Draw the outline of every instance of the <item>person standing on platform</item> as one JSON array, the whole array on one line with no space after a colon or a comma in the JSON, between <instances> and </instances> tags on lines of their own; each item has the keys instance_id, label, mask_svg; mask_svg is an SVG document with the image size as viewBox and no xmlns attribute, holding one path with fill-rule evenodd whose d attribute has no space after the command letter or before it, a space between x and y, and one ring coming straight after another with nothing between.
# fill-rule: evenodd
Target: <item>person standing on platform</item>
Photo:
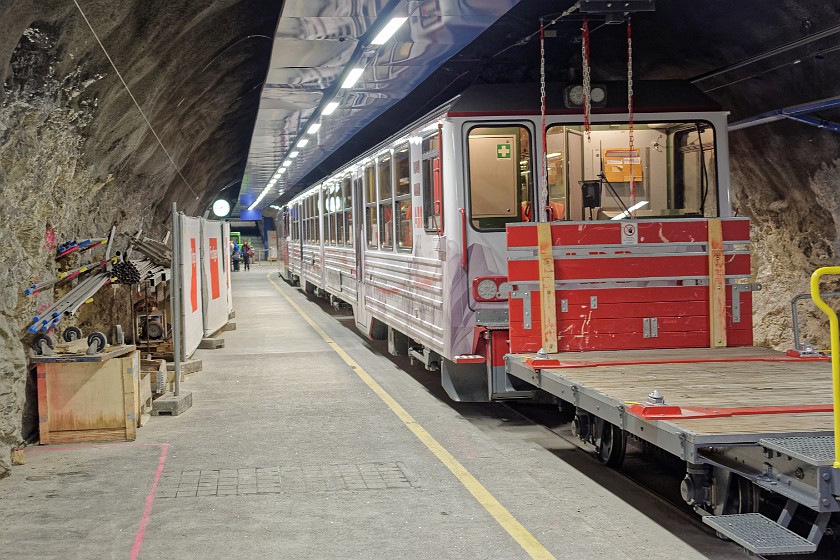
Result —
<instances>
[{"instance_id":1,"label":"person standing on platform","mask_svg":"<svg viewBox=\"0 0 840 560\"><path fill-rule=\"evenodd\" d=\"M233 271L240 271L240 258L241 254L238 247L235 247L232 252L231 256L233 264Z\"/></svg>"},{"instance_id":2,"label":"person standing on platform","mask_svg":"<svg viewBox=\"0 0 840 560\"><path fill-rule=\"evenodd\" d=\"M254 252L249 242L245 241L242 246L243 250L242 251L243 256L244 268L246 271L250 270L250 266L252 259L254 255Z\"/></svg>"}]
</instances>

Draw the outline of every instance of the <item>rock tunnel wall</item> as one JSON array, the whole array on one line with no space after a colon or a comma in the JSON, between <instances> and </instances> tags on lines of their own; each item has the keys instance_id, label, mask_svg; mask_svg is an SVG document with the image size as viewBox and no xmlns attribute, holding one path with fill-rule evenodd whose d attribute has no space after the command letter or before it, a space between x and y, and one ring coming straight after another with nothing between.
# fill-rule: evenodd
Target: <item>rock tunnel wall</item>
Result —
<instances>
[{"instance_id":1,"label":"rock tunnel wall","mask_svg":"<svg viewBox=\"0 0 840 560\"><path fill-rule=\"evenodd\" d=\"M23 289L36 280L52 278L58 270L54 257L56 245L66 240L106 236L113 223L122 232L162 236L167 229L172 201L188 214L202 214L213 196L224 186L241 178L279 7L253 1L197 3L187 0L139 2L78 1L156 133L149 128L73 2L0 0L0 261L8 265L0 268L0 467L0 479L8 473L11 448L21 443L37 425L24 412L27 366L24 332L37 307L53 302L52 291L35 297L23 296ZM74 320L87 332L106 329L126 316L129 302L126 288L110 287Z\"/></svg>"}]
</instances>

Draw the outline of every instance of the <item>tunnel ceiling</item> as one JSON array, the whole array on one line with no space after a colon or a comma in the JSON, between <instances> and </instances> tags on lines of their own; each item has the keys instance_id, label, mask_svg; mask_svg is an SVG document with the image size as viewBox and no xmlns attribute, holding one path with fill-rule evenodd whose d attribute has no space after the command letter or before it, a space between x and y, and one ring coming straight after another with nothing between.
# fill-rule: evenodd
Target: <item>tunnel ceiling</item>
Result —
<instances>
[{"instance_id":1,"label":"tunnel ceiling","mask_svg":"<svg viewBox=\"0 0 840 560\"><path fill-rule=\"evenodd\" d=\"M429 0L422 2L406 2L402 0L338 0L314 2L310 0L287 0L282 8L248 157L247 167L236 211L252 205L265 188L265 197L256 207L264 207L278 196L298 184L301 178L383 112L405 97L431 73L452 56L461 50L511 8L518 0L484 0L480 2L461 2L454 0ZM371 44L393 18L409 18L384 45ZM340 88L352 68L364 69L356 85L348 89ZM287 157L299 152L284 175L276 174L277 184L267 185ZM339 103L337 110L328 117L320 115L331 100ZM314 122L321 122L321 128L310 136L304 133ZM309 140L307 146L293 148L302 138Z\"/></svg>"},{"instance_id":2,"label":"tunnel ceiling","mask_svg":"<svg viewBox=\"0 0 840 560\"><path fill-rule=\"evenodd\" d=\"M479 3L489 15L465 29L454 27L463 23L467 3L451 2L459 8L448 8L446 0L436 2L398 3L398 10L418 9L393 40L373 57L359 83L348 91L336 87L345 70L352 67L382 20L392 16L372 3L359 7L359 16L320 4L308 9L305 2L286 4L281 15L275 46L249 155L244 198L250 203L262 190L327 99L337 91L343 94L340 107L333 115L322 119L323 127L258 206L280 202L333 171L349 159L474 83L531 82L539 81L539 43L537 34L540 17L553 18L574 5L572 1L549 3L542 0L521 0L497 20L496 11L505 12L506 3L487 9L488 2ZM734 4L723 0L698 3L687 0L659 1L654 12L639 12L633 16L634 68L635 79L691 79L840 25L840 7L796 1L767 2L750 0ZM829 73L838 60L837 35L829 32L824 38L698 82L697 86L717 99L738 118L838 94ZM549 28L557 35L546 38L546 73L549 81L581 80L580 29L584 17L578 10ZM626 73L626 26L606 23L604 16L590 15L593 79L621 79ZM429 27L424 21L436 13L451 14ZM451 37L479 36L470 44ZM414 58L400 60L400 52Z\"/></svg>"}]
</instances>

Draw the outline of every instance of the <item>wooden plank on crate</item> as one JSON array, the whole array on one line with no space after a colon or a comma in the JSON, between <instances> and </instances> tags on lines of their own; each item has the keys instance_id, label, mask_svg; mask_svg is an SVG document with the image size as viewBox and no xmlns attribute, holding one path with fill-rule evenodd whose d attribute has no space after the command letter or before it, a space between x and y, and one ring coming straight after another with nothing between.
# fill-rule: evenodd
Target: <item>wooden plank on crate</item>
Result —
<instances>
[{"instance_id":1,"label":"wooden plank on crate","mask_svg":"<svg viewBox=\"0 0 840 560\"><path fill-rule=\"evenodd\" d=\"M135 388L139 392L139 375L140 371L139 362L139 352L135 352L130 360L127 359L121 360L123 381L124 401L125 405L124 412L125 433L126 439L131 440L136 439L136 435L137 423L140 416L140 410L139 403L135 398ZM135 409L135 402L138 403Z\"/></svg>"},{"instance_id":2,"label":"wooden plank on crate","mask_svg":"<svg viewBox=\"0 0 840 560\"><path fill-rule=\"evenodd\" d=\"M540 285L542 346L545 351L551 353L557 352L557 331L555 289L554 281L555 277L552 239L551 234L551 225L547 222L537 223L539 266L539 281Z\"/></svg>"},{"instance_id":3,"label":"wooden plank on crate","mask_svg":"<svg viewBox=\"0 0 840 560\"><path fill-rule=\"evenodd\" d=\"M727 347L726 316L726 290L725 281L726 267L724 256L723 237L720 219L709 219L708 224L708 259L709 281L709 298L710 306L709 317L710 347Z\"/></svg>"},{"instance_id":4,"label":"wooden plank on crate","mask_svg":"<svg viewBox=\"0 0 840 560\"><path fill-rule=\"evenodd\" d=\"M48 392L46 380L45 364L40 363L36 365L38 403L39 425L39 443L46 444L50 443L49 419Z\"/></svg>"},{"instance_id":5,"label":"wooden plank on crate","mask_svg":"<svg viewBox=\"0 0 840 560\"><path fill-rule=\"evenodd\" d=\"M61 354L49 356L33 356L29 359L31 363L67 363L90 362L102 362L131 353L135 350L135 345L123 345L119 346L106 346L105 351L99 354L88 355L83 353L81 354Z\"/></svg>"}]
</instances>

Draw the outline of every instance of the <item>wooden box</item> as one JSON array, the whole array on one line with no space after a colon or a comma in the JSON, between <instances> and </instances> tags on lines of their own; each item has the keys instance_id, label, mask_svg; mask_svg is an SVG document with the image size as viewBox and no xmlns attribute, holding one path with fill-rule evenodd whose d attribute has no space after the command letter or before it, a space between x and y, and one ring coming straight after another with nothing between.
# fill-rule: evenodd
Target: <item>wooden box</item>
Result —
<instances>
[{"instance_id":1,"label":"wooden box","mask_svg":"<svg viewBox=\"0 0 840 560\"><path fill-rule=\"evenodd\" d=\"M136 437L139 397L139 353L131 346L106 348L105 354L93 356L41 356L31 359L37 366L40 444L118 441L133 441Z\"/></svg>"}]
</instances>

